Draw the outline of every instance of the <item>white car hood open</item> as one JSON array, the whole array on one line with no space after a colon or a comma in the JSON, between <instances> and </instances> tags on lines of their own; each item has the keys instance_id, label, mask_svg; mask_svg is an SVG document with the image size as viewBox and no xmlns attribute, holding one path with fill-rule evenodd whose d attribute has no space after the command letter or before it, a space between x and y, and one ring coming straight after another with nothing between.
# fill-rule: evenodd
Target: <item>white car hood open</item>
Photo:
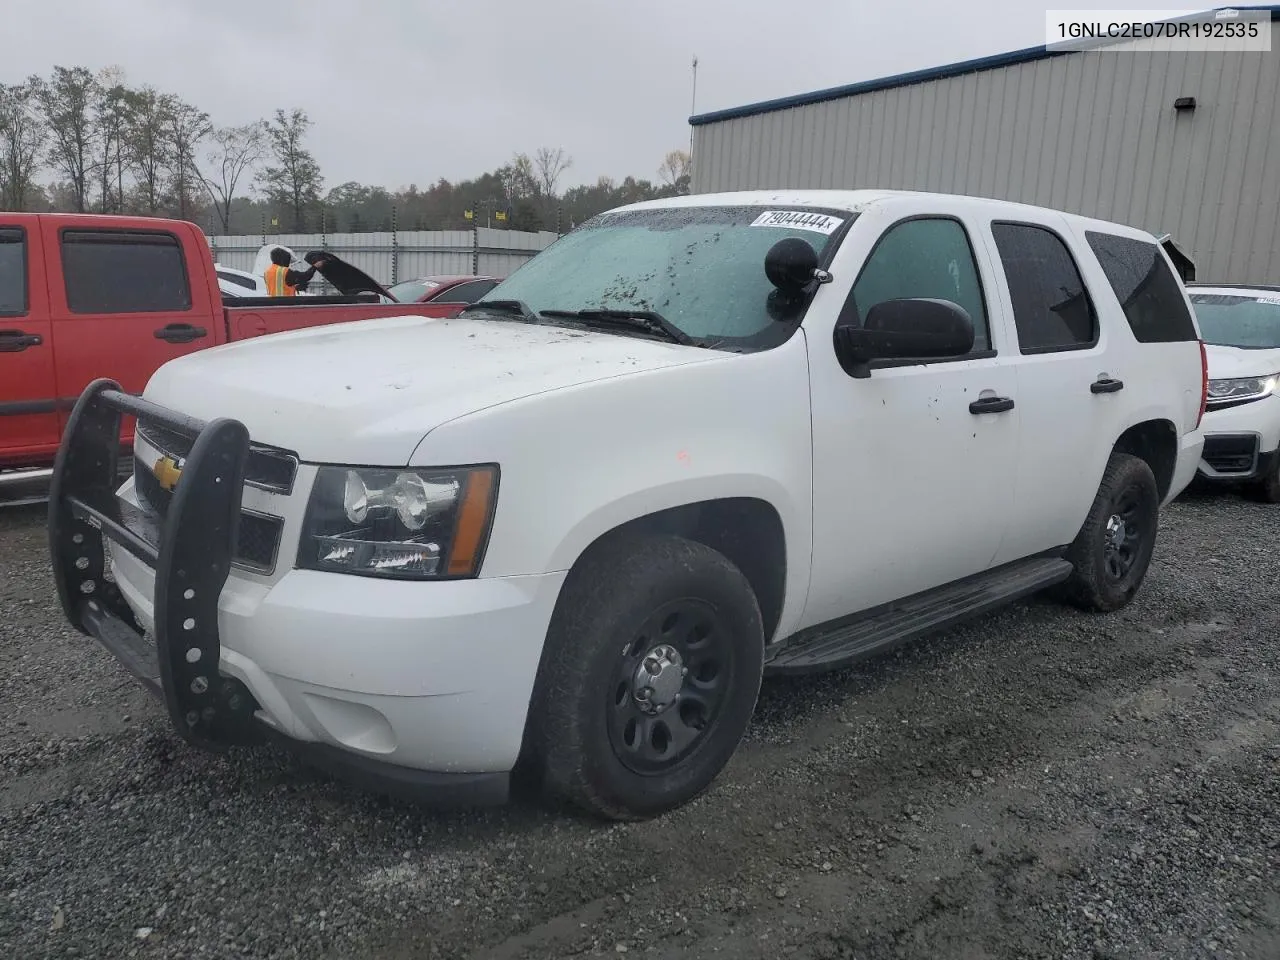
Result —
<instances>
[{"instance_id":1,"label":"white car hood open","mask_svg":"<svg viewBox=\"0 0 1280 960\"><path fill-rule=\"evenodd\" d=\"M1280 373L1280 349L1247 349L1207 344L1206 348L1209 376L1211 380L1219 380L1258 377L1267 377Z\"/></svg>"},{"instance_id":2,"label":"white car hood open","mask_svg":"<svg viewBox=\"0 0 1280 960\"><path fill-rule=\"evenodd\" d=\"M150 380L144 396L153 402L205 420L228 416L244 423L255 441L294 450L304 461L372 465L403 465L422 438L434 427L466 414L543 392L604 379L725 356L711 351L634 337L493 319L398 317L333 325L248 340L185 356L165 364Z\"/></svg>"}]
</instances>

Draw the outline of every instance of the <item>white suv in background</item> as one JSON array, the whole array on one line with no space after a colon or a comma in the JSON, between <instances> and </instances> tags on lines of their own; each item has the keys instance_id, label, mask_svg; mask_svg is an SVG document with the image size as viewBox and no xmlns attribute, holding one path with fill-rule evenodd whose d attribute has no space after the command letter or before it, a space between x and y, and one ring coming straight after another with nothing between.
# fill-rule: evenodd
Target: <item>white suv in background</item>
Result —
<instances>
[{"instance_id":1,"label":"white suv in background","mask_svg":"<svg viewBox=\"0 0 1280 960\"><path fill-rule=\"evenodd\" d=\"M1280 287L1233 285L1189 284L1189 294L1207 347L1209 379L1207 409L1204 420L1205 445L1199 471L1200 479L1212 482L1252 485L1268 502L1280 502L1280 398L1276 392L1280 379Z\"/></svg>"},{"instance_id":2,"label":"white suv in background","mask_svg":"<svg viewBox=\"0 0 1280 960\"><path fill-rule=\"evenodd\" d=\"M455 319L393 318L286 333L199 352L164 365L138 399L103 381L90 385L72 413L53 482L50 535L56 579L69 620L98 639L163 700L183 736L212 747L268 729L321 761L415 791L502 798L518 760L552 793L608 818L648 817L687 801L712 782L744 736L764 674L829 670L1049 587L1088 610L1113 611L1129 603L1143 581L1156 541L1159 509L1190 482L1200 459L1205 359L1185 291L1155 238L1136 229L1039 208L971 197L875 191L766 191L663 199L599 215L542 252ZM133 476L116 494L114 439L122 413L140 417ZM104 580L103 537L114 577Z\"/></svg>"}]
</instances>

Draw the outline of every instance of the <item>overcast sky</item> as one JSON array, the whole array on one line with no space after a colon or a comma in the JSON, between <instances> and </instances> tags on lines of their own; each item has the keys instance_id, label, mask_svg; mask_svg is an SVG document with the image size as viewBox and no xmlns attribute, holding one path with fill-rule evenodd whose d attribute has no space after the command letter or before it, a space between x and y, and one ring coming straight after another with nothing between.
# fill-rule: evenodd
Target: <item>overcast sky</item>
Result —
<instances>
[{"instance_id":1,"label":"overcast sky","mask_svg":"<svg viewBox=\"0 0 1280 960\"><path fill-rule=\"evenodd\" d=\"M276 107L303 107L314 121L310 142L329 188L348 180L395 187L473 176L540 146L563 147L575 160L563 185L629 175L653 179L666 150L688 146L692 57L698 56L697 111L712 110L1044 43L1046 3L1026 0L898 0L559 0L209 0L0 0L5 35L0 82L15 82L32 73L47 75L53 65L122 66L130 83L174 92L207 111L216 125L240 124L269 115ZM1168 9L1169 4L1058 1L1053 8Z\"/></svg>"}]
</instances>

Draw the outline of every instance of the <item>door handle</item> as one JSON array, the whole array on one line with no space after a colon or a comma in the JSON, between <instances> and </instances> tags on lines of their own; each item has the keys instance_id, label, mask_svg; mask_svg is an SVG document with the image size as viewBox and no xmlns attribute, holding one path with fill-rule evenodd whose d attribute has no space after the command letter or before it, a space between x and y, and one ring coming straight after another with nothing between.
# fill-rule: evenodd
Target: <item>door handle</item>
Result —
<instances>
[{"instance_id":1,"label":"door handle","mask_svg":"<svg viewBox=\"0 0 1280 960\"><path fill-rule=\"evenodd\" d=\"M1014 408L1016 402L1011 398L994 396L981 398L969 403L969 413L976 415L991 414L1005 412Z\"/></svg>"},{"instance_id":2,"label":"door handle","mask_svg":"<svg viewBox=\"0 0 1280 960\"><path fill-rule=\"evenodd\" d=\"M1102 394L1118 392L1123 389L1124 385L1123 381L1116 379L1101 377L1090 385L1091 392L1095 394Z\"/></svg>"},{"instance_id":3,"label":"door handle","mask_svg":"<svg viewBox=\"0 0 1280 960\"><path fill-rule=\"evenodd\" d=\"M205 327L199 327L184 323L177 323L168 325L154 331L154 337L172 343L187 343L208 336Z\"/></svg>"},{"instance_id":4,"label":"door handle","mask_svg":"<svg viewBox=\"0 0 1280 960\"><path fill-rule=\"evenodd\" d=\"M21 352L32 346L39 346L43 344L43 339L40 335L28 334L23 330L8 329L0 331L0 352Z\"/></svg>"}]
</instances>

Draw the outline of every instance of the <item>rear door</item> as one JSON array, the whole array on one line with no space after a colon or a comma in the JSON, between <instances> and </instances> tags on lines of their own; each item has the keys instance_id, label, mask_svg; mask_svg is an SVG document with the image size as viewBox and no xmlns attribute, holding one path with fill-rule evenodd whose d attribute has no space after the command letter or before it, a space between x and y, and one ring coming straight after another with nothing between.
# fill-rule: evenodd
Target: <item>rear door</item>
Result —
<instances>
[{"instance_id":1,"label":"rear door","mask_svg":"<svg viewBox=\"0 0 1280 960\"><path fill-rule=\"evenodd\" d=\"M48 458L59 441L53 342L46 292L45 273L36 218L0 214L0 463L29 464Z\"/></svg>"},{"instance_id":2,"label":"rear door","mask_svg":"<svg viewBox=\"0 0 1280 960\"><path fill-rule=\"evenodd\" d=\"M1114 322L1101 323L1100 310L1118 311L1104 277L1099 284L1095 267L1077 257L1066 220L1050 211L1026 211L1027 219L990 222L987 237L997 262L998 292L1012 316L1016 335L1016 365L1022 428L1014 495L1009 510L1010 521L996 563L1008 562L1073 542L1094 498L1113 443L1122 430L1126 396L1094 387L1096 382L1123 381L1129 374L1116 350Z\"/></svg>"},{"instance_id":3,"label":"rear door","mask_svg":"<svg viewBox=\"0 0 1280 960\"><path fill-rule=\"evenodd\" d=\"M88 383L99 377L113 378L127 391L140 394L153 372L167 361L218 343L217 324L222 323L222 305L211 300L209 276L186 224L158 222L155 227L105 226L94 218L61 218L48 222L43 235L47 247L56 251L62 277L50 285L58 391L63 398L76 398Z\"/></svg>"}]
</instances>

